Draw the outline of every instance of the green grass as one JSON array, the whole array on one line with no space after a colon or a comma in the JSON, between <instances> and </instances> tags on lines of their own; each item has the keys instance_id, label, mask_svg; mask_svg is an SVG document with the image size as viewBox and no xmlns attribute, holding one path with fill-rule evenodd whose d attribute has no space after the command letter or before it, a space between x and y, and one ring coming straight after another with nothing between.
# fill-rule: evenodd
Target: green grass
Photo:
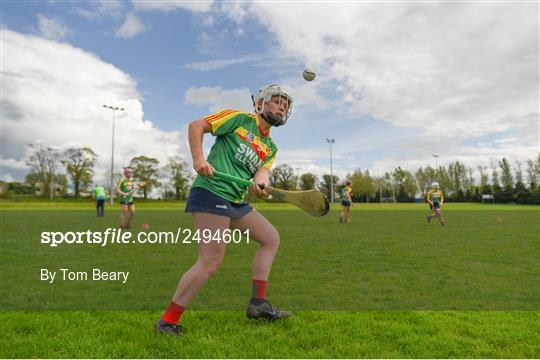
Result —
<instances>
[{"instance_id":1,"label":"green grass","mask_svg":"<svg viewBox=\"0 0 540 360\"><path fill-rule=\"evenodd\" d=\"M256 204L281 232L282 243L270 279L269 296L276 305L293 310L295 316L280 323L249 321L243 313L250 290L250 260L256 248L254 243L229 245L223 266L195 300L183 320L188 332L179 340L152 335L151 328L170 298L178 279L196 258L195 244L154 245L131 244L101 247L93 245L65 245L53 248L38 243L40 231L102 230L116 224L117 212L109 211L99 224L92 211L38 210L20 205L2 210L2 272L1 357L184 357L197 358L220 357L272 357L276 358L317 357L518 358L540 358L539 269L537 259L540 252L538 208L506 205L449 204L445 213L448 223L445 227L425 223L425 207L413 204L361 205L352 214L354 223L340 226L335 212L324 218L315 219L281 204ZM39 281L39 268L61 267L86 270L96 267L113 270L130 270L130 279L127 284L89 282L57 282L49 285ZM191 218L182 212L181 204L167 204L157 212L141 206L135 223L149 222L155 232L193 226ZM494 219L500 216L504 220L499 225Z\"/></svg>"},{"instance_id":2,"label":"green grass","mask_svg":"<svg viewBox=\"0 0 540 360\"><path fill-rule=\"evenodd\" d=\"M538 313L516 312L301 312L283 322L250 321L240 312L186 312L184 321L187 325L185 336L178 338L156 336L150 331L159 312L94 312L2 313L2 334L0 356L4 358L18 357L29 358L150 358L298 358L536 358L540 355L539 328L540 319Z\"/></svg>"}]
</instances>

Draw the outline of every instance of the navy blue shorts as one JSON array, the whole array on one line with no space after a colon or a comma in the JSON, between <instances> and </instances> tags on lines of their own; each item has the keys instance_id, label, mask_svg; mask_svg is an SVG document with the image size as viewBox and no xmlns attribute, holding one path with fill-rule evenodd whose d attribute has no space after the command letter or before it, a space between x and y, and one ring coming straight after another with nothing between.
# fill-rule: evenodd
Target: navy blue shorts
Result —
<instances>
[{"instance_id":1,"label":"navy blue shorts","mask_svg":"<svg viewBox=\"0 0 540 360\"><path fill-rule=\"evenodd\" d=\"M203 188L195 187L190 189L188 200L186 204L185 212L205 212L232 218L240 218L253 210L252 206L248 203L237 204L229 201Z\"/></svg>"},{"instance_id":2,"label":"navy blue shorts","mask_svg":"<svg viewBox=\"0 0 540 360\"><path fill-rule=\"evenodd\" d=\"M351 203L347 200L342 200L341 202L342 206L349 207L351 206Z\"/></svg>"},{"instance_id":3,"label":"navy blue shorts","mask_svg":"<svg viewBox=\"0 0 540 360\"><path fill-rule=\"evenodd\" d=\"M434 203L433 206L430 204L430 209L434 210L436 209L440 209L440 204L438 203Z\"/></svg>"}]
</instances>

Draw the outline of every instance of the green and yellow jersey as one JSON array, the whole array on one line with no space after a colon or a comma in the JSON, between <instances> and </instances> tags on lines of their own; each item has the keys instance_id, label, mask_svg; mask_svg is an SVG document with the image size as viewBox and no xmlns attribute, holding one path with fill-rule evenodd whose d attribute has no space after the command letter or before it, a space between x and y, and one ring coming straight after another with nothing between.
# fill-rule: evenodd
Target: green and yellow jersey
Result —
<instances>
[{"instance_id":1,"label":"green and yellow jersey","mask_svg":"<svg viewBox=\"0 0 540 360\"><path fill-rule=\"evenodd\" d=\"M123 177L118 181L117 185L117 189L124 193L131 193L128 195L121 195L120 200L120 202L133 202L133 197L131 192L134 188L134 183L133 178L129 178Z\"/></svg>"},{"instance_id":2,"label":"green and yellow jersey","mask_svg":"<svg viewBox=\"0 0 540 360\"><path fill-rule=\"evenodd\" d=\"M349 198L345 195L348 193L350 194L352 192L352 188L349 186L344 186L341 191L341 196L343 200L345 200L349 201Z\"/></svg>"},{"instance_id":3,"label":"green and yellow jersey","mask_svg":"<svg viewBox=\"0 0 540 360\"><path fill-rule=\"evenodd\" d=\"M248 180L252 179L256 172L262 167L271 170L277 151L277 147L269 136L269 132L265 133L261 127L260 120L257 115L234 110L223 110L204 118L211 126L211 133L217 138L209 154L207 160L216 170ZM248 187L214 177L207 177L197 176L192 187L201 187L229 201L237 203L242 203Z\"/></svg>"},{"instance_id":4,"label":"green and yellow jersey","mask_svg":"<svg viewBox=\"0 0 540 360\"><path fill-rule=\"evenodd\" d=\"M102 200L106 199L106 194L105 190L103 186L102 186L99 185L94 188L94 193L96 201L97 200Z\"/></svg>"},{"instance_id":5,"label":"green and yellow jersey","mask_svg":"<svg viewBox=\"0 0 540 360\"><path fill-rule=\"evenodd\" d=\"M444 201L444 197L442 191L438 190L430 190L427 195L428 202L430 200L435 204L441 205Z\"/></svg>"}]
</instances>

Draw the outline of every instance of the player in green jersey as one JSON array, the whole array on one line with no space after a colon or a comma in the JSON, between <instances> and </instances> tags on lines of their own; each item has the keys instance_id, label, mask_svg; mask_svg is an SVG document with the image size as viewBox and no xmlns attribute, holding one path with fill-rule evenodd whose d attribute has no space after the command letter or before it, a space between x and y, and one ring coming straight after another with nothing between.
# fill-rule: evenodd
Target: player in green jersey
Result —
<instances>
[{"instance_id":1,"label":"player in green jersey","mask_svg":"<svg viewBox=\"0 0 540 360\"><path fill-rule=\"evenodd\" d=\"M266 288L271 267L279 246L280 238L276 228L262 215L251 207L244 199L248 187L235 184L212 175L214 170L226 173L264 185L268 185L271 167L278 149L269 136L271 127L285 125L290 114L293 99L280 85L272 84L259 89L254 99L255 114L232 110L225 110L193 121L189 127L189 140L194 168L198 174L191 189L185 211L192 213L196 227L202 234L204 230L217 239L228 229L249 230L249 238L258 242L259 246L253 259L252 276L252 294L247 311L247 317L254 318L280 319L290 316L290 312L280 310L272 306L266 298ZM174 295L164 314L155 326L156 331L168 334L180 334L181 328L178 324L186 308L221 264L225 253L226 242L218 240L206 241L198 241L198 260L181 278ZM215 142L207 158L204 157L202 145L204 133L211 133L215 138ZM250 188L257 196L268 196L257 184Z\"/></svg>"},{"instance_id":2,"label":"player in green jersey","mask_svg":"<svg viewBox=\"0 0 540 360\"><path fill-rule=\"evenodd\" d=\"M93 190L92 194L95 200L95 202L97 213L97 217L103 217L104 215L104 205L107 195L104 187L100 185L96 185Z\"/></svg>"},{"instance_id":3,"label":"player in green jersey","mask_svg":"<svg viewBox=\"0 0 540 360\"><path fill-rule=\"evenodd\" d=\"M431 186L432 189L428 192L427 197L427 201L430 205L430 209L432 209L433 213L427 216L428 224L433 217L437 217L441 225L445 225L445 222L441 212L441 208L444 202L444 197L442 192L440 189L438 182L433 182Z\"/></svg>"},{"instance_id":4,"label":"player in green jersey","mask_svg":"<svg viewBox=\"0 0 540 360\"><path fill-rule=\"evenodd\" d=\"M352 181L350 180L346 180L346 184L345 185L341 190L341 196L342 200L341 201L342 209L339 220L340 220L340 223L349 223L351 222L350 215L350 208L352 205L352 200L351 196L352 188Z\"/></svg>"},{"instance_id":5,"label":"player in green jersey","mask_svg":"<svg viewBox=\"0 0 540 360\"><path fill-rule=\"evenodd\" d=\"M133 193L136 189L133 177L133 170L129 167L124 167L124 176L118 181L116 191L119 196L120 194L120 221L119 225L121 229L130 228L132 219L135 215L135 206L133 200Z\"/></svg>"}]
</instances>

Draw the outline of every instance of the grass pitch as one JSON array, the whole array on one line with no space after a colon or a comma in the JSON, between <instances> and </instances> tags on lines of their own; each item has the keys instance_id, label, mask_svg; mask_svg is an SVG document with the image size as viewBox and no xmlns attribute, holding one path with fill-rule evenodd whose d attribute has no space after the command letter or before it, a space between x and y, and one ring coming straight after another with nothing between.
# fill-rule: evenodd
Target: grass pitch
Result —
<instances>
[{"instance_id":1,"label":"grass pitch","mask_svg":"<svg viewBox=\"0 0 540 360\"><path fill-rule=\"evenodd\" d=\"M132 244L99 248L92 245L48 247L39 243L39 232L46 230L61 231L104 228L115 225L117 213L110 211L99 225L92 211L62 211L75 208L83 210L90 204L63 204L50 211L47 203L32 206L4 203L2 213L2 322L1 357L237 357L371 357L540 358L540 323L538 283L539 225L538 207L493 206L451 204L446 208L447 226L426 223L424 205L361 205L352 212L353 224L339 225L336 212L322 219L314 219L285 205L260 204L259 208L280 229L282 244L270 278L269 297L278 306L293 310L295 316L282 322L248 321L244 312L250 289L250 261L256 247L254 243L229 245L223 266L195 300L183 319L187 335L176 340L153 335L150 329L167 304L179 277L196 258L195 245L164 245ZM39 268L61 266L82 270L97 267L131 271L130 279L126 285L89 282L61 282L47 285L39 280ZM134 223L149 222L154 230L167 230L178 226L192 227L191 219L180 211L182 205L144 203Z\"/></svg>"}]
</instances>

